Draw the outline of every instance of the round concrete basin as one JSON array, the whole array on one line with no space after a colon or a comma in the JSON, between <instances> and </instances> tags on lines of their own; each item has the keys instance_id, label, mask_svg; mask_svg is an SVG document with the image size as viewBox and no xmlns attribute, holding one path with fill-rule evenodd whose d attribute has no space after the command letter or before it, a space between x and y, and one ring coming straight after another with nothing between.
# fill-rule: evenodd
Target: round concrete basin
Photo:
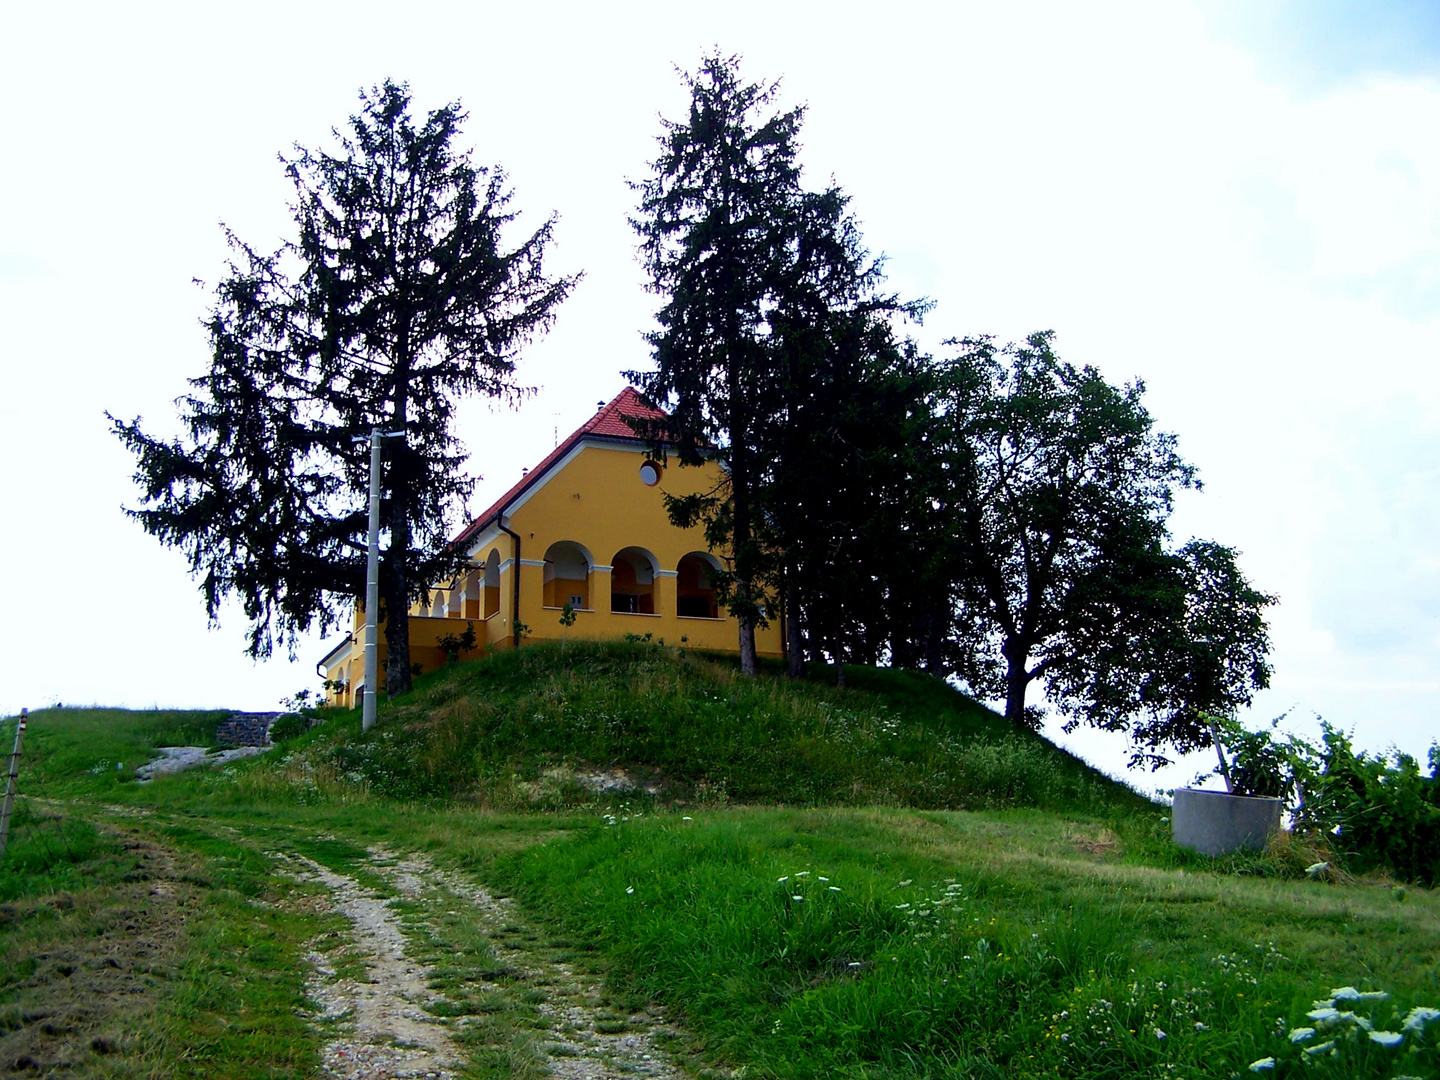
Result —
<instances>
[{"instance_id":1,"label":"round concrete basin","mask_svg":"<svg viewBox=\"0 0 1440 1080\"><path fill-rule=\"evenodd\" d=\"M1178 845L1208 856L1220 856L1244 849L1262 850L1280 827L1283 803L1281 799L1234 795L1224 792L1183 788L1175 791L1172 812L1172 834Z\"/></svg>"}]
</instances>

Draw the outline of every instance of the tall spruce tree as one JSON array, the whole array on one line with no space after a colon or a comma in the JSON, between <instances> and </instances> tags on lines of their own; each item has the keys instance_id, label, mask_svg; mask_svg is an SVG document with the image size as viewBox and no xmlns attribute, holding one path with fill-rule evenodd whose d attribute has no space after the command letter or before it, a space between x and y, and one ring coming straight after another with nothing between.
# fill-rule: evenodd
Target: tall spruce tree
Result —
<instances>
[{"instance_id":1,"label":"tall spruce tree","mask_svg":"<svg viewBox=\"0 0 1440 1080\"><path fill-rule=\"evenodd\" d=\"M514 396L514 364L523 346L548 328L578 277L549 276L542 266L555 218L509 248L503 235L516 217L503 170L476 166L454 144L466 115L457 102L433 110L418 127L411 119L409 87L389 82L365 94L334 154L297 147L295 157L281 159L294 190L295 237L269 255L226 232L234 255L206 324L212 352L211 368L179 402L184 436L165 442L111 416L115 432L136 457L143 505L127 512L163 543L184 551L214 620L225 597L236 596L250 622L249 653L268 656L276 634L288 645L312 625L327 630L364 590L368 447L357 440L376 426L406 434L388 444L381 523L390 536L381 564L382 613L387 615L387 689L397 694L411 685L407 607L429 585L455 572L463 555L446 544L454 512L472 487L462 470L466 455L451 431L456 401L463 394Z\"/></svg>"},{"instance_id":2,"label":"tall spruce tree","mask_svg":"<svg viewBox=\"0 0 1440 1080\"><path fill-rule=\"evenodd\" d=\"M894 555L892 527L896 519L897 463L904 458L909 415L923 400L924 366L909 343L896 338L896 318L919 319L930 306L925 302L904 302L882 291L882 261L869 257L843 191L833 186L823 192L805 193L792 208L785 260L769 318L771 351L779 389L776 413L759 433L768 471L765 498L767 532L776 551L784 593L792 675L800 674L799 658L807 643L812 654L829 653L842 682L846 657L875 663L884 651L880 596L886 561Z\"/></svg>"},{"instance_id":3,"label":"tall spruce tree","mask_svg":"<svg viewBox=\"0 0 1440 1080\"><path fill-rule=\"evenodd\" d=\"M767 558L760 515L764 462L756 455L761 429L773 416L776 385L768 319L788 254L787 231L800 196L797 139L804 109L771 114L778 86L743 82L737 58L716 54L704 57L696 73L683 76L692 98L685 122L666 121L650 177L633 185L641 199L634 224L651 291L665 299L656 317L660 328L648 336L656 370L627 373L652 401L674 403L666 434L683 464L697 464L706 454L719 454L726 467L725 490L671 504L672 517L681 524L704 520L710 542L730 549L729 609L738 621L741 670L750 675L756 670L755 627L764 617L763 590Z\"/></svg>"}]
</instances>

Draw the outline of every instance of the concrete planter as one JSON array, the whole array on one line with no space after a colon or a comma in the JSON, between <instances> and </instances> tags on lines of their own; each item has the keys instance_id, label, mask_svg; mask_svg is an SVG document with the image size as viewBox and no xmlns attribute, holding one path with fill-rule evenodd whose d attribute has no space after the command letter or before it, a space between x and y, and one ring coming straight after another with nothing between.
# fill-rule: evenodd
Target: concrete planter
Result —
<instances>
[{"instance_id":1,"label":"concrete planter","mask_svg":"<svg viewBox=\"0 0 1440 1080\"><path fill-rule=\"evenodd\" d=\"M1280 828L1283 799L1232 795L1224 792L1181 788L1175 791L1172 812L1172 835L1178 845L1208 856L1224 855L1243 849L1262 850Z\"/></svg>"}]
</instances>

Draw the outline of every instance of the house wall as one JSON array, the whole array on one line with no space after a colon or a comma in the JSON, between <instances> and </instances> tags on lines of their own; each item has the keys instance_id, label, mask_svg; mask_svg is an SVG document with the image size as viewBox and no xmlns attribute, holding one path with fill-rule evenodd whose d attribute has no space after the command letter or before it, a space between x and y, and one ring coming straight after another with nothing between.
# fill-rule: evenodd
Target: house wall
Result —
<instances>
[{"instance_id":1,"label":"house wall","mask_svg":"<svg viewBox=\"0 0 1440 1080\"><path fill-rule=\"evenodd\" d=\"M510 528L521 535L521 620L529 627L531 640L558 640L565 634L559 622L568 587L555 589L547 604L544 560L552 545L569 541L585 551L591 568L584 592L589 607L578 611L569 636L576 639L619 639L628 633L653 636L677 644L683 636L691 647L737 652L738 626L727 614L715 619L677 616L677 566L685 554L707 552L702 528L680 529L670 523L662 495L682 496L713 490L723 477L717 464L682 469L673 459L663 470L658 486L646 486L639 471L649 458L641 449L588 444L556 470L508 516ZM654 614L611 611L611 595L616 555L635 547L654 559L650 584ZM773 619L770 626L757 632L757 651L762 655L781 655L779 623ZM513 564L505 568L500 593L506 604L511 598ZM501 535L506 547L501 549L508 560L510 537ZM496 628L509 635L509 623Z\"/></svg>"},{"instance_id":2,"label":"house wall","mask_svg":"<svg viewBox=\"0 0 1440 1080\"><path fill-rule=\"evenodd\" d=\"M475 624L479 650L512 648L514 629L514 574L520 574L520 620L528 629L528 641L559 640L567 633L559 622L568 595L581 595L585 601L567 635L572 640L616 640L633 633L705 650L738 652L738 623L721 610L718 618L682 617L677 614L679 562L688 554L707 552L702 528L683 530L671 524L662 501L664 493L680 496L713 490L722 478L718 464L682 468L672 459L655 487L644 484L639 469L649 458L640 447L584 445L514 504L505 522L520 538L520 562L516 564L513 538L495 529L478 538L470 554L477 567L497 552L501 568L495 585L493 575L462 578L453 588L475 590L479 604L447 595L441 609L446 615L433 618L434 605L411 609L411 658L429 672L447 661L435 642L441 636L462 631L467 617ZM613 560L623 550L637 548L654 560L649 580L651 613L611 611ZM363 613L356 611L355 646L335 659L330 678L344 678L348 689L336 702L354 704L353 688L363 681ZM573 560L557 559L547 582L546 554L556 543L571 543L584 553L585 578L576 579ZM782 656L779 621L772 618L768 627L756 631L757 652L763 656ZM383 686L385 645L381 627L380 667ZM474 618L477 608L494 612L487 618ZM693 576L685 585L688 595L696 589ZM635 580L622 571L621 578L628 584Z\"/></svg>"}]
</instances>

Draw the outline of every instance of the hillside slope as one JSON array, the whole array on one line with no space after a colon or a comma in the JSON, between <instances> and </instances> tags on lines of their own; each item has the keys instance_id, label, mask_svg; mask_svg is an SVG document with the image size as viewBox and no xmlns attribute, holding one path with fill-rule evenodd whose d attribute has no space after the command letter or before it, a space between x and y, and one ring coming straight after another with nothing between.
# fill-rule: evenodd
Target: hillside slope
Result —
<instances>
[{"instance_id":1,"label":"hillside slope","mask_svg":"<svg viewBox=\"0 0 1440 1080\"><path fill-rule=\"evenodd\" d=\"M568 646L538 645L451 667L420 680L414 693L382 707L378 728L362 738L351 713L316 746L342 776L361 778L380 794L411 798L464 798L501 806L563 806L594 800L578 777L625 774L668 799L801 805L892 805L931 809L971 809L1025 806L1098 814L1150 806L1142 797L1033 733L1015 729L999 716L933 677L895 670L855 668L848 671L851 688L841 691L819 680L792 681L772 673L745 680L729 663L650 644L572 642Z\"/></svg>"}]
</instances>

